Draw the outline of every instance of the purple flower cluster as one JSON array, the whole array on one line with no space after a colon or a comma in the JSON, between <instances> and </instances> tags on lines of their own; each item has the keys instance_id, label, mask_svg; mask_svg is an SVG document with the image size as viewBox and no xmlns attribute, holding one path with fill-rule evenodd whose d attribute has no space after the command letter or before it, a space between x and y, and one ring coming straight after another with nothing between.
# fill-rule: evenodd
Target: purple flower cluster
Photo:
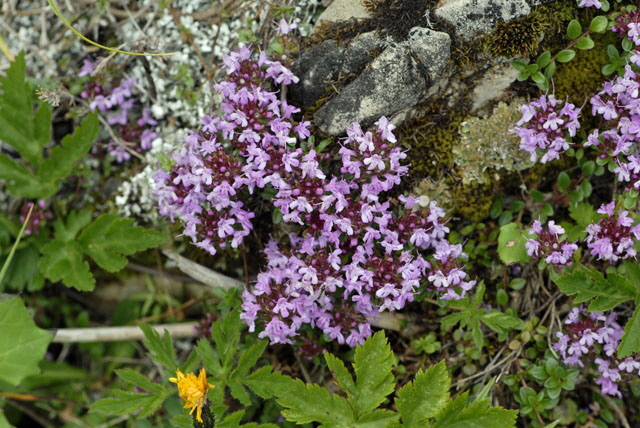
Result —
<instances>
[{"instance_id":1,"label":"purple flower cluster","mask_svg":"<svg viewBox=\"0 0 640 428\"><path fill-rule=\"evenodd\" d=\"M587 226L588 237L586 238L587 246L590 250L590 254L597 257L598 259L613 262L631 257L635 257L637 252L633 246L640 238L640 224L633 226L634 220L628 215L628 211L625 210L616 215L615 212L615 201L611 201L610 203L601 205L597 212L604 215L597 223Z\"/></svg>"},{"instance_id":2,"label":"purple flower cluster","mask_svg":"<svg viewBox=\"0 0 640 428\"><path fill-rule=\"evenodd\" d=\"M623 334L623 329L616 321L618 316L614 311L607 315L602 313L594 312L587 314L585 308L581 306L571 311L564 323L564 329L566 333L561 332L555 333L558 340L552 347L560 353L564 364L583 366L588 362L594 362L600 375L595 381L601 388L604 394L613 395L621 397L621 393L618 389L618 383L625 372L640 375L640 360L635 357L628 357L619 360L615 355Z\"/></svg>"},{"instance_id":3,"label":"purple flower cluster","mask_svg":"<svg viewBox=\"0 0 640 428\"><path fill-rule=\"evenodd\" d=\"M279 62L269 60L264 52L255 53L245 46L223 59L228 78L214 86L223 99L220 116L203 118L202 130L188 134L185 147L173 157L175 164L170 172L159 171L156 176L160 213L184 221L186 234L197 245L214 254L221 248L239 246L252 229L252 214L243 204L261 188L285 223L287 232L270 239L264 250L266 265L252 288L244 292L242 317L253 332L257 322L265 327L259 337L268 337L272 343L291 343L305 326L317 329L331 339L354 346L371 334L371 320L384 310L399 310L412 298L426 277L443 299L461 298L476 282L468 280L459 260L465 257L460 245L451 245L445 239L449 230L444 221L444 212L434 203L422 214L414 210L415 198L399 196L399 201L386 196L409 170L401 163L407 156L395 143L394 126L383 116L372 129L363 131L357 122L347 128L347 136L338 153L342 166L329 174L329 157L319 154L308 139L308 122L295 123L292 115L300 111L279 98L270 85L288 85L299 80ZM421 250L433 250L433 266L421 255Z\"/></svg>"},{"instance_id":4,"label":"purple flower cluster","mask_svg":"<svg viewBox=\"0 0 640 428\"><path fill-rule=\"evenodd\" d=\"M124 144L130 150L138 152L150 150L153 142L159 135L153 130L157 123L148 109L144 109L140 117L136 118L134 114L135 99L133 98L132 91L133 85L137 82L133 77L121 81L116 87L106 88L92 81L85 84L85 90L81 93L81 97L90 100L89 106L92 111L96 109L106 115L107 122L115 128L121 143L117 144L112 139L108 146L110 155L115 158L116 162L121 163L131 158L131 154L125 149ZM86 58L79 76L91 75L98 62L93 62Z\"/></svg>"},{"instance_id":5,"label":"purple flower cluster","mask_svg":"<svg viewBox=\"0 0 640 428\"><path fill-rule=\"evenodd\" d=\"M622 38L627 38L633 42L636 46L640 46L640 10L635 10L631 11L624 9L615 18L616 24L612 27L611 31L618 34Z\"/></svg>"},{"instance_id":6,"label":"purple flower cluster","mask_svg":"<svg viewBox=\"0 0 640 428\"><path fill-rule=\"evenodd\" d=\"M564 242L564 237L560 236L565 233L564 228L553 221L549 221L546 228L543 228L540 222L537 220L533 222L529 235L535 236L535 238L528 239L525 245L528 256L536 258L544 258L546 263L561 266L566 266L571 265L571 258L574 252L579 247L574 243Z\"/></svg>"},{"instance_id":7,"label":"purple flower cluster","mask_svg":"<svg viewBox=\"0 0 640 428\"><path fill-rule=\"evenodd\" d=\"M584 145L586 147L593 147L598 150L601 159L608 159L616 164L614 171L617 175L618 180L637 190L640 190L640 157L637 146L640 141L640 82L636 73L627 64L624 76L604 83L602 90L591 98L592 114L603 119L607 125L606 130L601 132L597 129L590 133Z\"/></svg>"},{"instance_id":8,"label":"purple flower cluster","mask_svg":"<svg viewBox=\"0 0 640 428\"><path fill-rule=\"evenodd\" d=\"M570 148L569 137L574 137L580 126L578 119L580 112L572 103L557 100L553 95L542 95L539 99L521 106L522 118L513 129L521 140L520 148L530 153L530 161L536 161L539 155L542 154L541 163L545 163L559 158L559 155Z\"/></svg>"},{"instance_id":9,"label":"purple flower cluster","mask_svg":"<svg viewBox=\"0 0 640 428\"><path fill-rule=\"evenodd\" d=\"M311 210L311 205L319 202L319 196L322 192L324 174L318 167L318 155L313 149L305 153L298 145L296 136L304 141L310 134L307 121L295 125L292 116L300 110L278 99L277 93L269 90L269 82L286 85L299 80L277 61L270 61L262 51L257 60L252 59L252 52L247 46L223 58L228 79L213 87L223 98L221 105L222 115L217 117L204 116L202 129L198 132L190 132L185 139L186 146L172 156L176 166L168 173L160 170L155 177L157 184L156 191L159 201L160 213L173 219L177 217L185 222L185 233L198 246L213 254L220 248L237 248L251 231L254 214L246 209L240 198L242 193L253 194L256 188L261 189L268 187L274 191L273 204L281 210L286 221L302 223L302 216Z\"/></svg>"}]
</instances>

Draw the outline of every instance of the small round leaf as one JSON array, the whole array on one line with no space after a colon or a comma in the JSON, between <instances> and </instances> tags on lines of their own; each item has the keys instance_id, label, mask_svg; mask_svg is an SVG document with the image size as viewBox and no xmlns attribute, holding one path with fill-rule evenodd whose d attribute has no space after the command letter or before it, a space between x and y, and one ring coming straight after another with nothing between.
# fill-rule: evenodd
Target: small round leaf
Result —
<instances>
[{"instance_id":1,"label":"small round leaf","mask_svg":"<svg viewBox=\"0 0 640 428\"><path fill-rule=\"evenodd\" d=\"M586 36L578 41L576 45L577 48L582 50L586 50L591 49L594 47L594 43L592 39L590 37Z\"/></svg>"},{"instance_id":2,"label":"small round leaf","mask_svg":"<svg viewBox=\"0 0 640 428\"><path fill-rule=\"evenodd\" d=\"M574 58L576 54L574 50L562 50L557 54L556 58L558 62L565 63L570 61Z\"/></svg>"},{"instance_id":3,"label":"small round leaf","mask_svg":"<svg viewBox=\"0 0 640 428\"><path fill-rule=\"evenodd\" d=\"M551 57L551 53L550 51L546 51L541 54L538 57L536 62L539 67L542 68L546 67L549 63Z\"/></svg>"},{"instance_id":4,"label":"small round leaf","mask_svg":"<svg viewBox=\"0 0 640 428\"><path fill-rule=\"evenodd\" d=\"M554 61L547 66L544 72L544 74L547 79L551 79L555 73L556 69L556 62Z\"/></svg>"},{"instance_id":5,"label":"small round leaf","mask_svg":"<svg viewBox=\"0 0 640 428\"><path fill-rule=\"evenodd\" d=\"M567 34L570 39L577 39L582 33L582 29L581 25L578 21L574 19L575 20L571 20L567 28Z\"/></svg>"},{"instance_id":6,"label":"small round leaf","mask_svg":"<svg viewBox=\"0 0 640 428\"><path fill-rule=\"evenodd\" d=\"M607 28L608 23L608 19L604 16L601 15L594 17L591 22L589 27L591 31L596 33L600 33L604 32Z\"/></svg>"}]
</instances>

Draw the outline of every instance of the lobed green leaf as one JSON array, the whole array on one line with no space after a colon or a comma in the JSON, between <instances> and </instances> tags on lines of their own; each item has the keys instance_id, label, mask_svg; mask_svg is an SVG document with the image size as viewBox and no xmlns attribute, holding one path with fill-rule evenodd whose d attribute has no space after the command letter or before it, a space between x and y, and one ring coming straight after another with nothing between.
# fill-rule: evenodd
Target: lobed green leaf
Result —
<instances>
[{"instance_id":1,"label":"lobed green leaf","mask_svg":"<svg viewBox=\"0 0 640 428\"><path fill-rule=\"evenodd\" d=\"M19 384L28 376L41 373L38 363L43 359L48 346L52 339L52 335L48 332L37 327L24 305L22 299L18 297L13 297L6 299L0 300L0 349L0 380L15 386Z\"/></svg>"},{"instance_id":2,"label":"lobed green leaf","mask_svg":"<svg viewBox=\"0 0 640 428\"><path fill-rule=\"evenodd\" d=\"M66 286L75 288L80 291L92 291L95 287L95 279L91 273L88 264L83 258L82 253L82 249L78 243L73 241L65 242L57 239L48 243L40 249L42 256L39 262L39 269L43 276L53 282L62 281Z\"/></svg>"},{"instance_id":3,"label":"lobed green leaf","mask_svg":"<svg viewBox=\"0 0 640 428\"><path fill-rule=\"evenodd\" d=\"M426 419L434 417L444 408L449 398L450 378L443 360L439 363L431 367L425 371L421 369L416 375L414 380L406 385L398 391L395 401L396 406L402 418L403 425L409 428L423 426Z\"/></svg>"},{"instance_id":4,"label":"lobed green leaf","mask_svg":"<svg viewBox=\"0 0 640 428\"><path fill-rule=\"evenodd\" d=\"M627 322L624 329L624 334L618 348L618 357L623 358L627 357L636 352L640 352L640 302L636 302L636 308L631 318Z\"/></svg>"},{"instance_id":5,"label":"lobed green leaf","mask_svg":"<svg viewBox=\"0 0 640 428\"><path fill-rule=\"evenodd\" d=\"M353 366L355 374L355 392L353 402L357 417L377 407L395 390L395 380L392 371L395 359L384 333L380 331L367 339L363 345L356 347Z\"/></svg>"}]
</instances>

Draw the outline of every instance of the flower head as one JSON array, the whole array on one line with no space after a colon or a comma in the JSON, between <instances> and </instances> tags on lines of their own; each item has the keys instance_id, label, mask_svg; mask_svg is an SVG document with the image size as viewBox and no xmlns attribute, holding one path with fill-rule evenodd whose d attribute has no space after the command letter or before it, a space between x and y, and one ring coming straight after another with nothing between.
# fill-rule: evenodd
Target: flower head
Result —
<instances>
[{"instance_id":1,"label":"flower head","mask_svg":"<svg viewBox=\"0 0 640 428\"><path fill-rule=\"evenodd\" d=\"M191 409L190 414L193 414L194 410L196 410L196 420L203 423L202 414L202 408L205 404L207 399L207 393L209 388L214 388L215 386L207 382L206 372L202 367L197 377L193 372L188 374L185 376L180 370L176 370L177 378L169 378L169 381L177 384L180 397L186 402L184 406L185 409Z\"/></svg>"}]
</instances>

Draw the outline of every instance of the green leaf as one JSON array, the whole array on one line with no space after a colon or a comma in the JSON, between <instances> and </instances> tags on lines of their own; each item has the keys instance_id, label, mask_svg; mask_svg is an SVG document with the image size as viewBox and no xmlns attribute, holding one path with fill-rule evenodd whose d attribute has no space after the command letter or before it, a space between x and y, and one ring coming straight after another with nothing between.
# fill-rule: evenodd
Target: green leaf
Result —
<instances>
[{"instance_id":1,"label":"green leaf","mask_svg":"<svg viewBox=\"0 0 640 428\"><path fill-rule=\"evenodd\" d=\"M290 378L278 372L272 372L272 366L265 366L258 369L246 377L244 383L257 395L264 399L268 399L276 395L278 396L285 394L288 387Z\"/></svg>"},{"instance_id":2,"label":"green leaf","mask_svg":"<svg viewBox=\"0 0 640 428\"><path fill-rule=\"evenodd\" d=\"M511 64L517 70L521 72L523 72L527 70L527 64L519 60L513 60Z\"/></svg>"},{"instance_id":3,"label":"green leaf","mask_svg":"<svg viewBox=\"0 0 640 428\"><path fill-rule=\"evenodd\" d=\"M579 40L576 45L577 48L583 50L587 50L592 49L595 45L593 41L590 37L586 36Z\"/></svg>"},{"instance_id":4,"label":"green leaf","mask_svg":"<svg viewBox=\"0 0 640 428\"><path fill-rule=\"evenodd\" d=\"M429 418L435 417L445 406L449 398L450 378L443 360L439 363L431 367L425 371L419 370L414 379L398 391L395 401L396 406L402 418L403 426L410 428L414 427L425 426L424 421Z\"/></svg>"},{"instance_id":5,"label":"green leaf","mask_svg":"<svg viewBox=\"0 0 640 428\"><path fill-rule=\"evenodd\" d=\"M94 289L95 285L95 280L90 271L88 263L83 260L82 249L77 242L64 242L59 240L55 240L48 243L40 249L42 256L39 262L39 269L43 276L53 282L62 281L66 286L73 287L81 291L90 291Z\"/></svg>"},{"instance_id":6,"label":"green leaf","mask_svg":"<svg viewBox=\"0 0 640 428\"><path fill-rule=\"evenodd\" d=\"M16 196L20 196L30 198L39 198L43 190L40 187L40 183L35 176L25 165L10 158L4 154L0 154L0 180L5 180L7 187L10 193ZM47 192L51 189L47 188Z\"/></svg>"},{"instance_id":7,"label":"green leaf","mask_svg":"<svg viewBox=\"0 0 640 428\"><path fill-rule=\"evenodd\" d=\"M99 128L99 123L97 113L93 112L86 117L74 131L73 134L66 135L62 140L60 146L54 147L49 158L45 159L38 171L39 181L44 184L48 184L54 190L42 197L53 195L59 186L59 180L67 177L72 171L75 164L88 153L97 136Z\"/></svg>"},{"instance_id":8,"label":"green leaf","mask_svg":"<svg viewBox=\"0 0 640 428\"><path fill-rule=\"evenodd\" d=\"M20 155L37 168L42 160L42 150L49 141L50 137L51 117L51 112L48 105L43 104L37 113L34 112L31 89L25 79L26 62L24 52L20 52L0 80L0 140L5 141L18 151Z\"/></svg>"},{"instance_id":9,"label":"green leaf","mask_svg":"<svg viewBox=\"0 0 640 428\"><path fill-rule=\"evenodd\" d=\"M551 79L554 75L556 70L556 62L555 60L549 64L546 68L544 72L544 76L548 79L547 80Z\"/></svg>"},{"instance_id":10,"label":"green leaf","mask_svg":"<svg viewBox=\"0 0 640 428\"><path fill-rule=\"evenodd\" d=\"M571 39L577 39L582 33L582 28L580 22L574 19L575 20L571 20L567 27L567 36Z\"/></svg>"},{"instance_id":11,"label":"green leaf","mask_svg":"<svg viewBox=\"0 0 640 428\"><path fill-rule=\"evenodd\" d=\"M632 353L640 351L640 302L636 302L636 307L634 313L625 326L624 333L618 348L618 358L624 358L631 355Z\"/></svg>"},{"instance_id":12,"label":"green leaf","mask_svg":"<svg viewBox=\"0 0 640 428\"><path fill-rule=\"evenodd\" d=\"M534 82L539 85L545 85L546 83L546 79L543 73L542 73L538 71L538 72L533 73L531 77Z\"/></svg>"},{"instance_id":13,"label":"green leaf","mask_svg":"<svg viewBox=\"0 0 640 428\"><path fill-rule=\"evenodd\" d=\"M253 344L246 350L242 351L236 367L232 373L231 378L245 379L244 378L254 366L262 355L267 346L267 341L262 340Z\"/></svg>"},{"instance_id":14,"label":"green leaf","mask_svg":"<svg viewBox=\"0 0 640 428\"><path fill-rule=\"evenodd\" d=\"M110 272L117 272L127 265L127 256L146 249L155 247L166 240L166 236L158 232L133 225L134 219L125 219L113 214L104 214L99 217L81 233L77 242L82 246L82 250L88 255L102 268Z\"/></svg>"},{"instance_id":15,"label":"green leaf","mask_svg":"<svg viewBox=\"0 0 640 428\"><path fill-rule=\"evenodd\" d=\"M367 339L363 345L356 347L354 359L355 384L354 405L357 417L377 407L385 400L386 396L393 392L395 388L395 381L392 371L395 359L384 333L380 331Z\"/></svg>"},{"instance_id":16,"label":"green leaf","mask_svg":"<svg viewBox=\"0 0 640 428\"><path fill-rule=\"evenodd\" d=\"M326 389L314 384L306 384L299 380L295 380L288 378L288 387L278 396L277 401L284 409L281 414L289 421L301 424L315 422L335 427L343 427L350 426L356 419L351 407L345 398L330 393Z\"/></svg>"},{"instance_id":17,"label":"green leaf","mask_svg":"<svg viewBox=\"0 0 640 428\"><path fill-rule=\"evenodd\" d=\"M152 414L157 411L166 399L173 391L162 387L162 392L152 394L138 393L127 391L115 390L112 392L113 398L104 398L95 402L91 407L90 412L97 412L112 415L128 415L140 409L138 417L144 418Z\"/></svg>"},{"instance_id":18,"label":"green leaf","mask_svg":"<svg viewBox=\"0 0 640 428\"><path fill-rule=\"evenodd\" d=\"M217 352L219 353L223 369L226 374L230 371L233 358L237 351L238 345L240 338L241 323L238 310L232 312L222 319L213 324L211 335L215 343Z\"/></svg>"},{"instance_id":19,"label":"green leaf","mask_svg":"<svg viewBox=\"0 0 640 428\"><path fill-rule=\"evenodd\" d=\"M560 189L560 190L565 191L568 189L571 184L571 180L568 174L564 171L563 171L558 175L557 179L557 183Z\"/></svg>"},{"instance_id":20,"label":"green leaf","mask_svg":"<svg viewBox=\"0 0 640 428\"><path fill-rule=\"evenodd\" d=\"M488 399L471 402L466 408L460 409L460 403L457 403L454 408L445 413L446 417L439 417L433 428L506 428L515 427L515 423L518 411L514 410L507 410L499 407L489 408L490 400ZM460 397L464 397L466 402L466 393Z\"/></svg>"},{"instance_id":21,"label":"green leaf","mask_svg":"<svg viewBox=\"0 0 640 428\"><path fill-rule=\"evenodd\" d=\"M16 386L28 376L40 373L39 363L43 358L52 338L51 334L37 327L25 307L21 298L17 297L0 300L0 349L0 380Z\"/></svg>"},{"instance_id":22,"label":"green leaf","mask_svg":"<svg viewBox=\"0 0 640 428\"><path fill-rule=\"evenodd\" d=\"M607 28L608 24L608 20L606 16L605 16L600 15L595 17L591 20L590 25L589 27L592 32L596 33L600 33L604 32Z\"/></svg>"},{"instance_id":23,"label":"green leaf","mask_svg":"<svg viewBox=\"0 0 640 428\"><path fill-rule=\"evenodd\" d=\"M148 354L150 358L164 366L172 376L175 375L178 366L176 360L175 352L171 337L167 330L164 331L164 336L161 338L158 332L146 324L140 324L139 327L143 332L145 339L143 339L144 346L149 350Z\"/></svg>"},{"instance_id":24,"label":"green leaf","mask_svg":"<svg viewBox=\"0 0 640 428\"><path fill-rule=\"evenodd\" d=\"M328 366L338 384L347 394L348 398L352 398L356 393L356 387L352 377L342 361L333 355L327 352L325 352L324 356Z\"/></svg>"},{"instance_id":25,"label":"green leaf","mask_svg":"<svg viewBox=\"0 0 640 428\"><path fill-rule=\"evenodd\" d=\"M561 63L565 63L570 61L574 58L576 54L574 50L568 49L570 50L563 50L559 52L556 56L556 60Z\"/></svg>"},{"instance_id":26,"label":"green leaf","mask_svg":"<svg viewBox=\"0 0 640 428\"><path fill-rule=\"evenodd\" d=\"M391 424L397 422L399 418L398 414L392 411L383 409L377 409L364 415L357 420L356 424L358 428L387 428Z\"/></svg>"},{"instance_id":27,"label":"green leaf","mask_svg":"<svg viewBox=\"0 0 640 428\"><path fill-rule=\"evenodd\" d=\"M617 274L609 274L607 279L599 272L593 268L587 268L583 266L577 266L573 271L563 274L558 277L553 279L561 291L569 295L575 295L574 303L582 303L593 300L592 304L589 308L590 311L598 311L609 310L626 301L635 299L637 292L632 283L626 278Z\"/></svg>"},{"instance_id":28,"label":"green leaf","mask_svg":"<svg viewBox=\"0 0 640 428\"><path fill-rule=\"evenodd\" d=\"M505 334L512 330L518 329L522 329L525 323L520 318L506 314L496 310L491 311L482 315L480 319L483 323L496 332Z\"/></svg>"},{"instance_id":29,"label":"green leaf","mask_svg":"<svg viewBox=\"0 0 640 428\"><path fill-rule=\"evenodd\" d=\"M527 254L525 244L526 240L519 226L515 223L509 223L500 227L500 233L498 239L498 252L501 260L506 264L528 261L530 257Z\"/></svg>"},{"instance_id":30,"label":"green leaf","mask_svg":"<svg viewBox=\"0 0 640 428\"><path fill-rule=\"evenodd\" d=\"M539 55L536 62L540 69L544 68L545 67L549 64L551 56L551 52L550 51L546 51Z\"/></svg>"}]
</instances>

